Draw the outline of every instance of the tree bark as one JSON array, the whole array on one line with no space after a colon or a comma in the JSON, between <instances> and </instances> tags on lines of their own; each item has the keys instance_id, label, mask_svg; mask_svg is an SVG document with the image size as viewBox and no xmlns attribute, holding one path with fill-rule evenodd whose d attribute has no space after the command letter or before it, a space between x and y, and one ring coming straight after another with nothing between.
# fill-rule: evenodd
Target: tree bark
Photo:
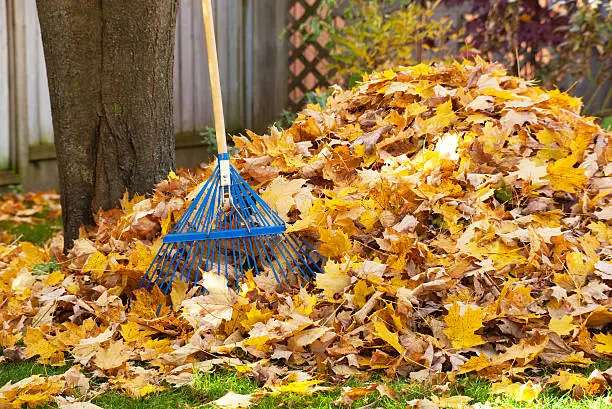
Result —
<instances>
[{"instance_id":1,"label":"tree bark","mask_svg":"<svg viewBox=\"0 0 612 409\"><path fill-rule=\"evenodd\" d=\"M93 223L93 215L99 208L108 209L116 205L126 190L131 194L150 192L154 184L165 178L175 165L173 126L173 71L174 41L178 0L37 0L49 86L60 183L63 216L65 248L72 247L73 240L78 238L80 226Z\"/></svg>"}]
</instances>

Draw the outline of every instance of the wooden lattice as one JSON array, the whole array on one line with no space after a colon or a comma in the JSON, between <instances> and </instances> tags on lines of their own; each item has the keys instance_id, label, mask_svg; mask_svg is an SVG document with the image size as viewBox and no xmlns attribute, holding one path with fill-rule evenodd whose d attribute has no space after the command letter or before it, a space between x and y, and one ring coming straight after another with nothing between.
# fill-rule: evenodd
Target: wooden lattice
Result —
<instances>
[{"instance_id":1,"label":"wooden lattice","mask_svg":"<svg viewBox=\"0 0 612 409\"><path fill-rule=\"evenodd\" d=\"M324 32L317 38L311 38L307 41L303 41L303 37L298 31L299 27L311 16L317 13L321 0L293 0L289 11L290 15L288 30L289 46L289 98L288 109L295 112L302 107L305 94L318 88L323 89L330 85L327 78L327 65L329 58L329 54L325 46L329 40Z\"/></svg>"}]
</instances>

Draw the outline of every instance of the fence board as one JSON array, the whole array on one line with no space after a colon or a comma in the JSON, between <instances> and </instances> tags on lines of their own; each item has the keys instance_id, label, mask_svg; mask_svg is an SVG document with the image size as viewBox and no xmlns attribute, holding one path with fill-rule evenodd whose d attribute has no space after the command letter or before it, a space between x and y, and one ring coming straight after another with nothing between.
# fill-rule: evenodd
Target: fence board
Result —
<instances>
[{"instance_id":1,"label":"fence board","mask_svg":"<svg viewBox=\"0 0 612 409\"><path fill-rule=\"evenodd\" d=\"M9 107L9 87L8 76L9 72L8 57L8 35L7 6L6 1L0 0L0 170L5 170L9 169L10 163L10 144Z\"/></svg>"},{"instance_id":2,"label":"fence board","mask_svg":"<svg viewBox=\"0 0 612 409\"><path fill-rule=\"evenodd\" d=\"M16 163L14 165L22 176L27 173L29 136L28 138L29 119L28 114L28 93L27 56L26 13L25 2L12 0L12 17L13 21L12 30L13 52L12 57L13 70L11 80L13 86L12 90L13 94L11 101L13 105L12 108L15 113L11 119L16 122L13 132L16 154Z\"/></svg>"},{"instance_id":3,"label":"fence board","mask_svg":"<svg viewBox=\"0 0 612 409\"><path fill-rule=\"evenodd\" d=\"M252 15L252 37L247 45L253 49L251 78L246 79L252 81L252 98L249 108L252 112L252 126L255 130L262 131L273 122L287 105L288 99L288 52L287 41L280 38L281 31L287 26L290 2L283 0L247 0L253 4L251 8Z\"/></svg>"},{"instance_id":4,"label":"fence board","mask_svg":"<svg viewBox=\"0 0 612 409\"><path fill-rule=\"evenodd\" d=\"M179 7L179 14L177 22L177 35L179 43L179 54L175 54L175 60L177 57L181 61L180 66L179 77L175 79L175 87L178 82L178 85L180 98L178 102L180 114L180 120L175 126L182 132L194 131L194 86L192 82L193 78L193 54L190 49L190 46L193 42L192 20L193 21L193 1L181 1Z\"/></svg>"},{"instance_id":5,"label":"fence board","mask_svg":"<svg viewBox=\"0 0 612 409\"><path fill-rule=\"evenodd\" d=\"M37 144L40 142L40 129L38 117L39 112L38 85L39 70L38 63L38 45L39 37L36 32L36 26L38 25L35 2L31 0L25 0L23 3L23 19L25 39L25 62L24 68L26 75L26 87L25 91L27 123L27 135L28 145Z\"/></svg>"},{"instance_id":6,"label":"fence board","mask_svg":"<svg viewBox=\"0 0 612 409\"><path fill-rule=\"evenodd\" d=\"M277 118L287 101L287 52L286 41L278 38L287 21L289 1L283 0L213 0L225 118L227 130L236 130L248 127L261 132ZM34 145L53 142L53 136L50 103L42 43L36 8L36 0L0 0L0 169L11 167L19 173L27 186L29 179L37 176L32 162L53 159L53 152L43 157L29 154L41 148ZM175 41L174 82L174 120L177 137L181 134L181 146L194 147L192 136L213 125L213 113L201 12L201 0L180 0Z\"/></svg>"},{"instance_id":7,"label":"fence board","mask_svg":"<svg viewBox=\"0 0 612 409\"><path fill-rule=\"evenodd\" d=\"M253 35L253 2L250 0L244 0L244 7L243 19L244 27L244 37L245 41L244 46L244 76L245 80L244 87L245 114L244 121L245 127L253 129L253 113L251 100L253 100L253 65L254 61L253 54L253 47L251 46Z\"/></svg>"},{"instance_id":8,"label":"fence board","mask_svg":"<svg viewBox=\"0 0 612 409\"><path fill-rule=\"evenodd\" d=\"M193 11L192 20L190 21L192 33L189 52L193 55L193 68L192 77L186 80L192 80L194 92L194 127L193 131L200 131L213 124L213 119L211 95L210 81L208 73L207 56L202 15L201 1L193 2Z\"/></svg>"},{"instance_id":9,"label":"fence board","mask_svg":"<svg viewBox=\"0 0 612 409\"><path fill-rule=\"evenodd\" d=\"M217 44L222 92L224 103L224 111L228 129L231 130L241 126L243 122L243 111L244 107L243 92L244 84L242 70L243 32L242 28L243 0L216 0L216 10L215 17Z\"/></svg>"}]
</instances>

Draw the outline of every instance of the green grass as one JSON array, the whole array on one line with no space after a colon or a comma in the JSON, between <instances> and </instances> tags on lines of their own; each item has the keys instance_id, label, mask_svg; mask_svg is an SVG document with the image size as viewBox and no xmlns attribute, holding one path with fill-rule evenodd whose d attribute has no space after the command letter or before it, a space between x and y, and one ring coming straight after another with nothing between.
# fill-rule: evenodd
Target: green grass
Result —
<instances>
[{"instance_id":1,"label":"green grass","mask_svg":"<svg viewBox=\"0 0 612 409\"><path fill-rule=\"evenodd\" d=\"M117 391L106 392L96 397L92 402L106 409L151 409L211 407L205 404L221 397L231 390L236 393L247 394L256 392L259 388L253 379L228 370L218 370L213 372L196 375L194 388L184 387L176 389L169 387L167 391L158 392L143 398L131 398ZM560 391L555 388L546 388L535 402L522 403L500 396L490 394L490 383L486 380L466 377L462 377L450 386L451 395L463 395L472 397L472 403L481 402L491 402L493 408L558 409L612 409L612 394L578 400L573 400L569 393ZM252 409L273 409L297 407L301 409L317 408L326 409L335 409L339 407L333 402L340 398L342 385L355 387L364 385L364 381L354 378L335 385L333 389L316 393L312 395L285 394L274 396L265 396L253 405ZM429 398L432 394L431 387L425 384L412 383L400 378L385 381L398 395L399 401L394 401L374 393L353 403L355 408L370 404L374 407L397 409L406 407L406 402L414 399ZM64 373L70 366L56 367L44 366L30 360L19 363L10 363L0 366L0 387L10 381L16 382L31 375L54 375ZM589 369L604 369L610 366L610 361L601 361ZM385 382L378 374L372 381ZM51 403L45 408L57 408L55 404ZM92 380L92 389L95 389L95 380Z\"/></svg>"},{"instance_id":2,"label":"green grass","mask_svg":"<svg viewBox=\"0 0 612 409\"><path fill-rule=\"evenodd\" d=\"M61 215L47 220L47 211L33 215L33 217L43 219L39 222L35 222L31 224L26 223L16 224L9 221L0 221L0 231L7 231L17 237L21 241L26 241L31 242L37 245L43 245L56 233L61 230L62 226Z\"/></svg>"},{"instance_id":3,"label":"green grass","mask_svg":"<svg viewBox=\"0 0 612 409\"><path fill-rule=\"evenodd\" d=\"M450 386L451 396L464 395L472 398L472 404L478 402L482 403L491 402L493 407L536 409L612 409L612 394L579 400L573 400L568 392L564 392L552 387L546 388L535 402L517 402L505 397L490 394L490 382L482 379L462 377ZM341 397L341 386L361 386L363 382L352 378L328 391L320 392L310 396L291 394L286 394L282 396L265 396L251 407L255 409L275 409L287 407L298 407L302 409L316 408L328 409L339 408L334 402ZM236 373L223 371L204 373L196 377L194 388L202 393L208 403L221 397L231 390L236 393L245 394L256 392L258 388L254 381L247 377L239 377ZM429 398L432 394L431 388L427 385L408 382L404 379L399 378L385 382L398 394L398 402L374 393L354 402L351 407L360 407L370 404L374 407L380 407L393 409L406 408L406 402L416 399ZM598 363L599 368L605 364ZM608 368L611 363L607 362Z\"/></svg>"},{"instance_id":4,"label":"green grass","mask_svg":"<svg viewBox=\"0 0 612 409\"><path fill-rule=\"evenodd\" d=\"M0 221L0 231L6 231L14 235L21 241L28 241L40 246L44 245L54 234L61 230L62 226L61 214L54 217L50 217L51 208L43 206L41 211L31 216L34 220L30 223L16 223L9 220ZM24 204L26 208L30 208L30 203L25 199ZM18 187L14 193L21 193Z\"/></svg>"},{"instance_id":5,"label":"green grass","mask_svg":"<svg viewBox=\"0 0 612 409\"><path fill-rule=\"evenodd\" d=\"M71 367L69 366L55 367L38 364L33 361L27 361L23 362L19 362L15 363L11 362L0 366L0 387L11 381L14 383L20 380L28 377L32 375L53 375L62 374Z\"/></svg>"},{"instance_id":6,"label":"green grass","mask_svg":"<svg viewBox=\"0 0 612 409\"><path fill-rule=\"evenodd\" d=\"M92 402L106 409L155 409L178 408L188 408L200 405L207 401L202 394L193 388L185 387L177 389L169 387L168 390L162 391L143 398L131 398L116 391L112 391L106 392L96 397ZM69 369L71 365L59 367L55 367L38 364L32 360L15 363L8 363L0 366L0 387L11 381L14 383L32 375L55 375L62 374ZM57 408L57 405L51 403L43 408ZM94 380L90 380L92 390L96 390Z\"/></svg>"},{"instance_id":7,"label":"green grass","mask_svg":"<svg viewBox=\"0 0 612 409\"><path fill-rule=\"evenodd\" d=\"M153 394L147 397L135 399L127 396L118 392L108 392L104 393L92 400L93 403L105 409L159 409L182 408L190 408L201 405L205 402L200 393L193 389L188 387L184 387L177 389L171 389Z\"/></svg>"}]
</instances>

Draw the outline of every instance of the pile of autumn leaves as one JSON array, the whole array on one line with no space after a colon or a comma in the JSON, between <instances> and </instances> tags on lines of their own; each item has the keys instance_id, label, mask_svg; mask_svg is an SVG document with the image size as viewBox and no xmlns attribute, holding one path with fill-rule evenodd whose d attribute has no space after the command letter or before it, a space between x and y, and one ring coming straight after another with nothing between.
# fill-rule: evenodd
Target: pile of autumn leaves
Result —
<instances>
[{"instance_id":1,"label":"pile of autumn leaves","mask_svg":"<svg viewBox=\"0 0 612 409\"><path fill-rule=\"evenodd\" d=\"M192 297L193 289L177 281L170 296L135 289L166 234L210 173L210 168L174 174L158 185L153 197L124 198L120 208L97 214L97 227L84 231L67 258L61 252L61 236L42 249L27 243L0 246L0 340L6 362L34 357L43 364L64 365L68 360L75 365L62 376L32 378L0 389L0 406L43 403L62 393L69 400L91 396L92 389L116 388L138 397L167 387L193 382L193 371L228 365L255 378L263 387L258 395L291 392L309 393L324 387L326 381L379 371L425 382L444 383L466 373L494 380L492 391L522 400L535 399L545 385L555 385L577 397L604 393L612 379L612 370L582 375L578 368L612 357L612 223L612 135L578 113L582 102L558 91L545 91L521 79L507 75L498 65L477 61L435 66L421 65L373 74L354 90L335 90L325 109L308 105L289 129L235 138L237 168L288 223L288 230L312 242L327 260L323 273L307 286L278 285L267 276L250 276L238 291L228 288L223 277L205 273L202 283L209 293ZM444 396L432 396L429 407L445 407ZM346 389L342 398L345 403L362 393ZM234 397L247 405L256 396Z\"/></svg>"}]
</instances>

